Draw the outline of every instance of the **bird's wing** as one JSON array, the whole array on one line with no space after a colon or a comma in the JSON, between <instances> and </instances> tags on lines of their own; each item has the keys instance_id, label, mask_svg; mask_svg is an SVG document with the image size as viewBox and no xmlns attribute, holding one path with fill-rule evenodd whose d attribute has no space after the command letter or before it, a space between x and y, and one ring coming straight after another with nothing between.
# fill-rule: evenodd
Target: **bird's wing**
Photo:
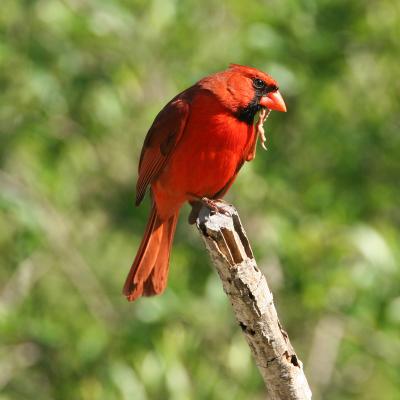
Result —
<instances>
[{"instance_id":1,"label":"bird's wing","mask_svg":"<svg viewBox=\"0 0 400 400\"><path fill-rule=\"evenodd\" d=\"M145 194L148 185L152 183L158 176L162 170L175 147L181 138L187 122L190 111L190 103L188 96L178 95L165 106L157 116L146 136L140 158L138 179L136 187L136 205L139 205Z\"/></svg>"}]
</instances>

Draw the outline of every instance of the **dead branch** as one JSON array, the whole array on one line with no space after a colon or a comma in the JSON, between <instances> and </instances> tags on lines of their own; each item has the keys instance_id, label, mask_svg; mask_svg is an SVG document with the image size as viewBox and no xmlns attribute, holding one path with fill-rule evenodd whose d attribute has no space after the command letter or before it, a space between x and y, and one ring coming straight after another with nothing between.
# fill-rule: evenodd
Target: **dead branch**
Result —
<instances>
[{"instance_id":1,"label":"dead branch","mask_svg":"<svg viewBox=\"0 0 400 400\"><path fill-rule=\"evenodd\" d=\"M232 206L222 202L217 204L225 209L230 215L225 215L221 213L212 213L206 206L201 209L197 222L197 226L209 251L212 260L222 281L223 287L231 303L239 325L243 332L266 385L271 399L288 400L311 399L312 394L305 376L302 363L296 354L289 340L288 334L284 331L279 321L273 299L265 277L259 269L254 258L250 245L236 209Z\"/></svg>"}]
</instances>

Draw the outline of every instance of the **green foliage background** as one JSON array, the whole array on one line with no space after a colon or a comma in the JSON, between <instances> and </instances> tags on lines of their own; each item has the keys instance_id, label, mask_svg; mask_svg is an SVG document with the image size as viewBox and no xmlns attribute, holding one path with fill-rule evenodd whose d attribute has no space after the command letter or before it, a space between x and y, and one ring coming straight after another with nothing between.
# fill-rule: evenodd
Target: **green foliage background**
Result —
<instances>
[{"instance_id":1,"label":"green foliage background","mask_svg":"<svg viewBox=\"0 0 400 400\"><path fill-rule=\"evenodd\" d=\"M231 62L251 65L270 72L279 82L288 107L288 114L272 113L266 127L271 140L269 152L259 150L255 161L244 167L228 198L238 207L256 253L260 266L269 278L282 320L305 366L316 399L400 399L400 230L400 120L399 113L400 5L394 1L294 0L243 1L113 0L2 0L0 18L0 387L0 400L31 399L264 399L264 386L195 229L187 225L184 211L177 231L168 288L163 296L127 304L120 291L139 242L147 216L148 204L136 209L133 204L138 155L145 134L157 112L174 95L203 76L225 68Z\"/></svg>"}]
</instances>

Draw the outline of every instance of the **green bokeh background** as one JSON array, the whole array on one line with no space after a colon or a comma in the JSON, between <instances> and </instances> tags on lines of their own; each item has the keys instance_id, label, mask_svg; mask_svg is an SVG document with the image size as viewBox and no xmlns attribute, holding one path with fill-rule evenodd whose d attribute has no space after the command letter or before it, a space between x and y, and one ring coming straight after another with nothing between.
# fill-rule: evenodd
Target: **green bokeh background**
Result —
<instances>
[{"instance_id":1,"label":"green bokeh background","mask_svg":"<svg viewBox=\"0 0 400 400\"><path fill-rule=\"evenodd\" d=\"M186 223L187 208L183 212L175 240L168 288L163 296L127 303L120 290L139 243L147 216L148 200L139 208L133 207L137 162L143 138L157 112L174 95L207 74L226 68L232 62L255 66L272 74L279 82L289 113L272 113L266 126L270 141L268 153L259 150L255 161L245 166L228 197L238 208L261 267L270 281L281 319L303 363L316 399L400 399L400 133L400 39L400 4L394 1L294 0L243 1L113 0L1 0L0 23L0 400L33 399L134 400L157 399L265 399L264 386L196 230Z\"/></svg>"}]
</instances>

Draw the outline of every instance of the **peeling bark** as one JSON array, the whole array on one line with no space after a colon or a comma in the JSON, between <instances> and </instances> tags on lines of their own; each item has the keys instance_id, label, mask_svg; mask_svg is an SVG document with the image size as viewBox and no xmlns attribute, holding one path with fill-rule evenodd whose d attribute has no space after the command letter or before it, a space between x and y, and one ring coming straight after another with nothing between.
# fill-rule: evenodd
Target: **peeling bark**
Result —
<instances>
[{"instance_id":1,"label":"peeling bark","mask_svg":"<svg viewBox=\"0 0 400 400\"><path fill-rule=\"evenodd\" d=\"M302 363L296 354L290 342L288 335L283 329L279 321L272 294L269 289L266 279L257 266L251 247L236 210L233 206L222 202L217 202L218 206L231 214L213 213L207 206L201 209L196 223L223 284L223 288L231 303L238 323L245 336L254 358L264 380L271 399L289 400L294 399L311 399L312 394L304 374Z\"/></svg>"}]
</instances>

